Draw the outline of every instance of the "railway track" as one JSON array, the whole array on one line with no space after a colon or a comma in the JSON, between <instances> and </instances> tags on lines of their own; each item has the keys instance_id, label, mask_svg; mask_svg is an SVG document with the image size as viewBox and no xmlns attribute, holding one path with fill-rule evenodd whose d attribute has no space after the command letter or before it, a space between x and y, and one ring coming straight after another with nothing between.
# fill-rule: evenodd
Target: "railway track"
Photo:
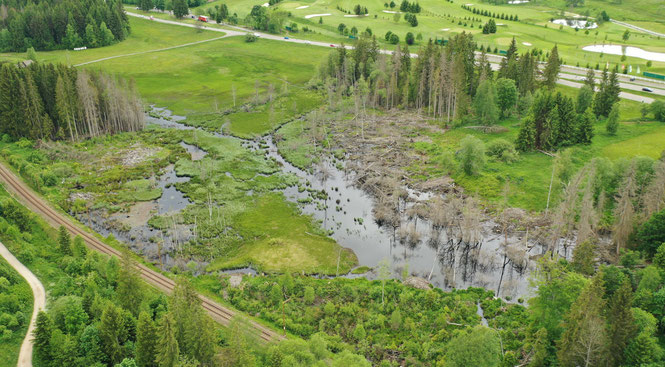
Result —
<instances>
[{"instance_id":1,"label":"railway track","mask_svg":"<svg viewBox=\"0 0 665 367\"><path fill-rule=\"evenodd\" d=\"M120 251L104 243L92 234L79 227L68 217L52 208L46 201L33 191L2 163L0 163L0 181L4 183L6 189L31 210L39 215L55 228L62 226L66 228L72 235L81 237L89 248L107 255L121 257ZM139 269L141 277L149 284L167 293L171 293L175 286L175 281L141 263L136 263L136 267ZM237 313L199 294L202 306L214 321L226 326ZM259 337L265 341L278 341L285 338L281 335L249 319L248 325L257 332Z\"/></svg>"}]
</instances>

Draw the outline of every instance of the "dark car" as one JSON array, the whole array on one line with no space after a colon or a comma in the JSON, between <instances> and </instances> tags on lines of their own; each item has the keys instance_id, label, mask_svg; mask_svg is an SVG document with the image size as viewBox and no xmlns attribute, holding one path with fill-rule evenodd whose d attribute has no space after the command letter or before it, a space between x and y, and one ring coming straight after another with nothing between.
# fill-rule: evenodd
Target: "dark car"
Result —
<instances>
[{"instance_id":1,"label":"dark car","mask_svg":"<svg viewBox=\"0 0 665 367\"><path fill-rule=\"evenodd\" d=\"M642 90L642 91L649 92L653 92L653 91L652 89L647 87L643 87Z\"/></svg>"}]
</instances>

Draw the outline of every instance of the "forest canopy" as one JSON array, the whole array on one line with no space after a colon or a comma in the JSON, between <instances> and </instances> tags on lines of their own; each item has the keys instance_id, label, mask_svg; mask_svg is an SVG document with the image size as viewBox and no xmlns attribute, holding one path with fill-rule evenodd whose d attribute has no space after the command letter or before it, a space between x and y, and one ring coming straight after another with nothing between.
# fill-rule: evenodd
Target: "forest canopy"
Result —
<instances>
[{"instance_id":1,"label":"forest canopy","mask_svg":"<svg viewBox=\"0 0 665 367\"><path fill-rule=\"evenodd\" d=\"M142 129L144 124L143 108L137 91L133 84L101 72L93 72L60 65L33 63L27 67L22 68L8 63L0 65L0 133L6 134L15 139L23 138L34 139L61 139L78 140L83 138L128 131L137 131Z\"/></svg>"},{"instance_id":2,"label":"forest canopy","mask_svg":"<svg viewBox=\"0 0 665 367\"><path fill-rule=\"evenodd\" d=\"M124 40L130 31L129 23L126 15L119 0L51 0L34 2L25 0L0 0L0 52L12 51L17 52L23 52L32 47L37 50L71 49L84 46L90 48L106 46L118 41Z\"/></svg>"}]
</instances>

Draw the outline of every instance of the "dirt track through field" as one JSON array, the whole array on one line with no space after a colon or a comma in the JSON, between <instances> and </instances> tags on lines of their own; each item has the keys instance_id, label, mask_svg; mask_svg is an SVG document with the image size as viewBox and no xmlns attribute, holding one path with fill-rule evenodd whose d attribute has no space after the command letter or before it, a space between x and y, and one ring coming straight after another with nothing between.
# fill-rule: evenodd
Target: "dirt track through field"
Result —
<instances>
[{"instance_id":1,"label":"dirt track through field","mask_svg":"<svg viewBox=\"0 0 665 367\"><path fill-rule=\"evenodd\" d=\"M4 185L6 190L27 207L46 221L55 228L63 226L73 235L82 237L89 248L107 255L121 257L120 251L106 244L89 232L85 230L66 215L54 209L43 199L31 189L2 163L0 167L0 180ZM175 286L175 281L141 263L136 264L142 278L149 284L167 293L171 292ZM215 321L226 326L237 313L199 294L202 306ZM285 338L281 335L249 319L247 324L251 326L261 339L267 341L278 341Z\"/></svg>"},{"instance_id":2,"label":"dirt track through field","mask_svg":"<svg viewBox=\"0 0 665 367\"><path fill-rule=\"evenodd\" d=\"M32 367L33 341L32 333L35 328L37 315L39 311L44 310L46 302L46 294L43 285L35 275L25 266L0 242L0 254L26 281L31 287L33 295L33 310L29 326L25 337L20 349L17 367Z\"/></svg>"}]
</instances>

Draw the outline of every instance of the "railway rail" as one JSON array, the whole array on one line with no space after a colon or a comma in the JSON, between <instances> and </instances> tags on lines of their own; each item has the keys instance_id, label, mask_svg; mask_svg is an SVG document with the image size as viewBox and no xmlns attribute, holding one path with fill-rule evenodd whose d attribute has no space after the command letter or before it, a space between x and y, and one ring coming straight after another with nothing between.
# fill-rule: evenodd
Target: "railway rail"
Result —
<instances>
[{"instance_id":1,"label":"railway rail","mask_svg":"<svg viewBox=\"0 0 665 367\"><path fill-rule=\"evenodd\" d=\"M39 215L55 228L63 225L72 235L81 237L89 248L104 254L118 257L122 255L120 251L106 244L92 234L75 224L70 218L54 209L43 199L31 189L2 163L0 163L0 182L4 183L6 189L31 210ZM141 263L135 263L141 276L147 283L167 293L171 293L175 286L175 281ZM227 326L237 313L215 302L203 295L199 294L199 298L203 307L213 320L223 325ZM268 342L283 340L283 336L249 319L248 325L257 332L261 339Z\"/></svg>"}]
</instances>

